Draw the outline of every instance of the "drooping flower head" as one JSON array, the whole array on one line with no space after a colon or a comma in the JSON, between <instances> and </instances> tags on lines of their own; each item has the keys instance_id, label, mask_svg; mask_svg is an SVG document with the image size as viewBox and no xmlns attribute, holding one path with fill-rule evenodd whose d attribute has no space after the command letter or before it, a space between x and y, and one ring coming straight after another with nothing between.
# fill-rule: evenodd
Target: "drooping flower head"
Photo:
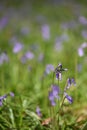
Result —
<instances>
[{"instance_id":1,"label":"drooping flower head","mask_svg":"<svg viewBox=\"0 0 87 130\"><path fill-rule=\"evenodd\" d=\"M71 105L72 102L73 104L73 98L70 96L65 92L64 93L65 97Z\"/></svg>"},{"instance_id":2,"label":"drooping flower head","mask_svg":"<svg viewBox=\"0 0 87 130\"><path fill-rule=\"evenodd\" d=\"M66 91L68 89L73 85L76 86L76 83L74 78L68 78L67 81L67 83L64 90Z\"/></svg>"},{"instance_id":3,"label":"drooping flower head","mask_svg":"<svg viewBox=\"0 0 87 130\"><path fill-rule=\"evenodd\" d=\"M56 78L56 79L61 80L62 78L62 71L67 71L67 69L66 68L62 68L62 64L60 63L59 63L55 70Z\"/></svg>"}]
</instances>

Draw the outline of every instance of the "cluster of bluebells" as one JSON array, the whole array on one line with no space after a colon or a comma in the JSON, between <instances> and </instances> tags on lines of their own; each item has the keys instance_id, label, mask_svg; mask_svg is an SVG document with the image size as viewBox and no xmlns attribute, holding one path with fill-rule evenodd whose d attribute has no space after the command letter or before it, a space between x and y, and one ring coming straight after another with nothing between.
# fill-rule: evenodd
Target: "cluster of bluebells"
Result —
<instances>
[{"instance_id":1,"label":"cluster of bluebells","mask_svg":"<svg viewBox=\"0 0 87 130\"><path fill-rule=\"evenodd\" d=\"M12 97L14 97L14 93L12 92L8 93L10 94L6 94L2 96L0 96L0 106L2 106L5 100L5 98L6 100L9 95Z\"/></svg>"},{"instance_id":2,"label":"cluster of bluebells","mask_svg":"<svg viewBox=\"0 0 87 130\"><path fill-rule=\"evenodd\" d=\"M51 87L51 91L49 91L49 100L52 106L55 106L56 104L56 100L59 100L61 98L60 95L61 94L62 94L64 98L63 102L66 98L70 104L73 102L73 98L72 97L68 95L67 90L68 89L73 85L74 86L76 86L76 83L74 78L68 78L67 81L66 85L62 93L60 90L60 89L59 85L57 85L53 84ZM58 80L61 80L62 78L62 71L66 71L68 69L63 69L62 66L62 64L58 64L58 65L54 72L55 72L56 76L57 81Z\"/></svg>"}]
</instances>

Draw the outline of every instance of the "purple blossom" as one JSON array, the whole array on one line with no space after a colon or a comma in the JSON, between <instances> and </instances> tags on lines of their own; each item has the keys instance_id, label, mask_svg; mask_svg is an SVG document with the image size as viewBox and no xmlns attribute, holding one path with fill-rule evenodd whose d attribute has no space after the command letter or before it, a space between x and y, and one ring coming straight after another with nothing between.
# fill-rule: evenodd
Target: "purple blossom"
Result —
<instances>
[{"instance_id":1,"label":"purple blossom","mask_svg":"<svg viewBox=\"0 0 87 130\"><path fill-rule=\"evenodd\" d=\"M81 48L78 48L78 54L80 57L84 56L84 53L83 48L79 47Z\"/></svg>"},{"instance_id":2,"label":"purple blossom","mask_svg":"<svg viewBox=\"0 0 87 130\"><path fill-rule=\"evenodd\" d=\"M56 105L54 96L52 91L50 92L49 93L49 99L52 106L55 106Z\"/></svg>"},{"instance_id":3,"label":"purple blossom","mask_svg":"<svg viewBox=\"0 0 87 130\"><path fill-rule=\"evenodd\" d=\"M10 96L13 97L14 97L14 93L12 92L10 92Z\"/></svg>"},{"instance_id":4,"label":"purple blossom","mask_svg":"<svg viewBox=\"0 0 87 130\"><path fill-rule=\"evenodd\" d=\"M67 84L65 88L65 91L71 87L72 85L76 86L76 83L74 78L68 78L67 80Z\"/></svg>"},{"instance_id":5,"label":"purple blossom","mask_svg":"<svg viewBox=\"0 0 87 130\"><path fill-rule=\"evenodd\" d=\"M52 107L53 106L57 105L56 104L56 103L53 99L51 102Z\"/></svg>"},{"instance_id":6,"label":"purple blossom","mask_svg":"<svg viewBox=\"0 0 87 130\"><path fill-rule=\"evenodd\" d=\"M54 96L52 91L50 91L49 94L49 99L50 101L54 100Z\"/></svg>"},{"instance_id":7,"label":"purple blossom","mask_svg":"<svg viewBox=\"0 0 87 130\"><path fill-rule=\"evenodd\" d=\"M7 62L9 61L8 55L4 52L0 54L0 64L4 64L2 63Z\"/></svg>"},{"instance_id":8,"label":"purple blossom","mask_svg":"<svg viewBox=\"0 0 87 130\"><path fill-rule=\"evenodd\" d=\"M87 39L87 31L85 30L84 29L81 33L83 37L83 38Z\"/></svg>"},{"instance_id":9,"label":"purple blossom","mask_svg":"<svg viewBox=\"0 0 87 130\"><path fill-rule=\"evenodd\" d=\"M5 16L1 18L0 21L0 29L2 29L7 25L8 21L8 20L7 16Z\"/></svg>"},{"instance_id":10,"label":"purple blossom","mask_svg":"<svg viewBox=\"0 0 87 130\"><path fill-rule=\"evenodd\" d=\"M56 79L62 80L62 76L61 72L57 72L56 75Z\"/></svg>"},{"instance_id":11,"label":"purple blossom","mask_svg":"<svg viewBox=\"0 0 87 130\"><path fill-rule=\"evenodd\" d=\"M15 44L14 42L13 52L15 53L19 53L23 48L23 44L22 44L18 42L16 42Z\"/></svg>"},{"instance_id":12,"label":"purple blossom","mask_svg":"<svg viewBox=\"0 0 87 130\"><path fill-rule=\"evenodd\" d=\"M56 79L61 80L62 80L62 71L67 71L69 69L63 68L62 69L62 65L63 64L59 63L55 70L56 78Z\"/></svg>"},{"instance_id":13,"label":"purple blossom","mask_svg":"<svg viewBox=\"0 0 87 130\"><path fill-rule=\"evenodd\" d=\"M37 114L40 118L42 115L41 111L39 107L40 106L37 106L36 111Z\"/></svg>"},{"instance_id":14,"label":"purple blossom","mask_svg":"<svg viewBox=\"0 0 87 130\"><path fill-rule=\"evenodd\" d=\"M54 100L59 99L59 93L60 91L58 86L56 85L52 85L52 88L50 89L52 89L49 93L49 99L52 106L55 106L56 105L56 101Z\"/></svg>"},{"instance_id":15,"label":"purple blossom","mask_svg":"<svg viewBox=\"0 0 87 130\"><path fill-rule=\"evenodd\" d=\"M34 58L34 54L30 51L29 51L25 53L25 57L30 60Z\"/></svg>"},{"instance_id":16,"label":"purple blossom","mask_svg":"<svg viewBox=\"0 0 87 130\"><path fill-rule=\"evenodd\" d=\"M84 41L81 45L81 49L82 47L83 49L87 47L87 43L85 42Z\"/></svg>"},{"instance_id":17,"label":"purple blossom","mask_svg":"<svg viewBox=\"0 0 87 130\"><path fill-rule=\"evenodd\" d=\"M53 73L54 69L54 66L52 64L48 64L47 63L46 68L45 70L46 74L50 74L51 70Z\"/></svg>"},{"instance_id":18,"label":"purple blossom","mask_svg":"<svg viewBox=\"0 0 87 130\"><path fill-rule=\"evenodd\" d=\"M55 98L59 98L58 93L59 95L60 90L58 86L56 85L52 85L52 91L53 95Z\"/></svg>"},{"instance_id":19,"label":"purple blossom","mask_svg":"<svg viewBox=\"0 0 87 130\"><path fill-rule=\"evenodd\" d=\"M66 93L64 93L65 97L69 102L71 104L73 102L73 98Z\"/></svg>"},{"instance_id":20,"label":"purple blossom","mask_svg":"<svg viewBox=\"0 0 87 130\"><path fill-rule=\"evenodd\" d=\"M6 94L2 96L0 96L0 106L4 105L3 104L3 100L7 98L7 95Z\"/></svg>"},{"instance_id":21,"label":"purple blossom","mask_svg":"<svg viewBox=\"0 0 87 130\"><path fill-rule=\"evenodd\" d=\"M84 25L87 25L87 18L83 17L85 16L80 16L79 18L79 22Z\"/></svg>"},{"instance_id":22,"label":"purple blossom","mask_svg":"<svg viewBox=\"0 0 87 130\"><path fill-rule=\"evenodd\" d=\"M44 24L41 28L42 32L42 36L44 40L49 40L50 38L50 27L46 24Z\"/></svg>"}]
</instances>

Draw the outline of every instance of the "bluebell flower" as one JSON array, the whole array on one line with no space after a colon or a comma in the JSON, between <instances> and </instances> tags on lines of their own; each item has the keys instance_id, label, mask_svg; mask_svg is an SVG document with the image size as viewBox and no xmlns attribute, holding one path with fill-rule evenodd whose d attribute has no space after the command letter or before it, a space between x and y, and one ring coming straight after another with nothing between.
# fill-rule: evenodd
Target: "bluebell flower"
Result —
<instances>
[{"instance_id":1,"label":"bluebell flower","mask_svg":"<svg viewBox=\"0 0 87 130\"><path fill-rule=\"evenodd\" d=\"M4 99L8 98L7 97L6 93L5 95L1 96L0 97L0 106L4 105L3 104Z\"/></svg>"},{"instance_id":2,"label":"bluebell flower","mask_svg":"<svg viewBox=\"0 0 87 130\"><path fill-rule=\"evenodd\" d=\"M37 114L40 118L42 115L41 111L39 107L40 106L37 106L36 111Z\"/></svg>"},{"instance_id":3,"label":"bluebell flower","mask_svg":"<svg viewBox=\"0 0 87 130\"><path fill-rule=\"evenodd\" d=\"M67 69L66 68L62 68L62 64L60 63L59 63L55 70L56 78L56 79L61 80L62 80L62 73L63 71L67 71Z\"/></svg>"},{"instance_id":4,"label":"bluebell flower","mask_svg":"<svg viewBox=\"0 0 87 130\"><path fill-rule=\"evenodd\" d=\"M12 92L10 92L10 96L13 97L14 97L14 93Z\"/></svg>"},{"instance_id":5,"label":"bluebell flower","mask_svg":"<svg viewBox=\"0 0 87 130\"><path fill-rule=\"evenodd\" d=\"M50 38L50 28L47 24L43 24L45 25L42 25L41 29L42 33L42 36L44 40L49 40Z\"/></svg>"},{"instance_id":6,"label":"bluebell flower","mask_svg":"<svg viewBox=\"0 0 87 130\"><path fill-rule=\"evenodd\" d=\"M64 90L66 91L68 89L73 85L76 86L76 83L74 78L68 78L67 80L67 84Z\"/></svg>"},{"instance_id":7,"label":"bluebell flower","mask_svg":"<svg viewBox=\"0 0 87 130\"><path fill-rule=\"evenodd\" d=\"M60 90L58 86L56 85L52 85L52 91L53 95L55 98L59 98L58 94L60 93Z\"/></svg>"},{"instance_id":8,"label":"bluebell flower","mask_svg":"<svg viewBox=\"0 0 87 130\"><path fill-rule=\"evenodd\" d=\"M13 52L15 53L19 53L23 48L23 44L19 43L21 42L16 42L15 44L14 42Z\"/></svg>"},{"instance_id":9,"label":"bluebell flower","mask_svg":"<svg viewBox=\"0 0 87 130\"><path fill-rule=\"evenodd\" d=\"M48 73L49 75L49 73L54 71L54 66L51 64L47 64L46 67L45 71L47 75Z\"/></svg>"},{"instance_id":10,"label":"bluebell flower","mask_svg":"<svg viewBox=\"0 0 87 130\"><path fill-rule=\"evenodd\" d=\"M66 93L64 93L66 99L68 100L70 104L73 103L73 98Z\"/></svg>"},{"instance_id":11,"label":"bluebell flower","mask_svg":"<svg viewBox=\"0 0 87 130\"><path fill-rule=\"evenodd\" d=\"M60 90L58 86L56 85L52 85L51 91L49 93L49 99L52 106L55 106L56 104L56 99L59 99L59 94Z\"/></svg>"},{"instance_id":12,"label":"bluebell flower","mask_svg":"<svg viewBox=\"0 0 87 130\"><path fill-rule=\"evenodd\" d=\"M25 57L30 60L34 58L34 54L30 51L29 51L25 53Z\"/></svg>"},{"instance_id":13,"label":"bluebell flower","mask_svg":"<svg viewBox=\"0 0 87 130\"><path fill-rule=\"evenodd\" d=\"M9 58L7 54L5 53L7 52L4 52L0 54L0 62L1 66L4 62L8 62L9 60Z\"/></svg>"}]
</instances>

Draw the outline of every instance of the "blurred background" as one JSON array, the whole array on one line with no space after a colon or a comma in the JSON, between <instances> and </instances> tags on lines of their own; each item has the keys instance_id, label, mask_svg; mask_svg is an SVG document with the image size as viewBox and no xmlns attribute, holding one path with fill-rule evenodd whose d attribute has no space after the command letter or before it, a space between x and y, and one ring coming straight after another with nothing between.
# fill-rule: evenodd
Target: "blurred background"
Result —
<instances>
[{"instance_id":1,"label":"blurred background","mask_svg":"<svg viewBox=\"0 0 87 130\"><path fill-rule=\"evenodd\" d=\"M34 103L35 105L39 104L43 109L44 113L47 108L47 101L46 101L48 93L49 88L52 83L52 73L54 69L58 64L58 63L62 63L63 67L68 69L68 71L63 73L63 81L59 84L64 87L65 82L68 77L74 77L76 81L77 86L70 92L74 99L74 103L71 108L74 109L75 114L80 113L81 109L86 117L87 101L87 61L87 1L85 0L30 0L23 0L25 1L17 0L14 1L10 0L4 0L0 2L0 95L3 95L5 93L9 93L10 91L14 92L15 96L19 96L23 99L28 97L29 103ZM17 103L20 104L20 100L18 100Z\"/></svg>"}]
</instances>

